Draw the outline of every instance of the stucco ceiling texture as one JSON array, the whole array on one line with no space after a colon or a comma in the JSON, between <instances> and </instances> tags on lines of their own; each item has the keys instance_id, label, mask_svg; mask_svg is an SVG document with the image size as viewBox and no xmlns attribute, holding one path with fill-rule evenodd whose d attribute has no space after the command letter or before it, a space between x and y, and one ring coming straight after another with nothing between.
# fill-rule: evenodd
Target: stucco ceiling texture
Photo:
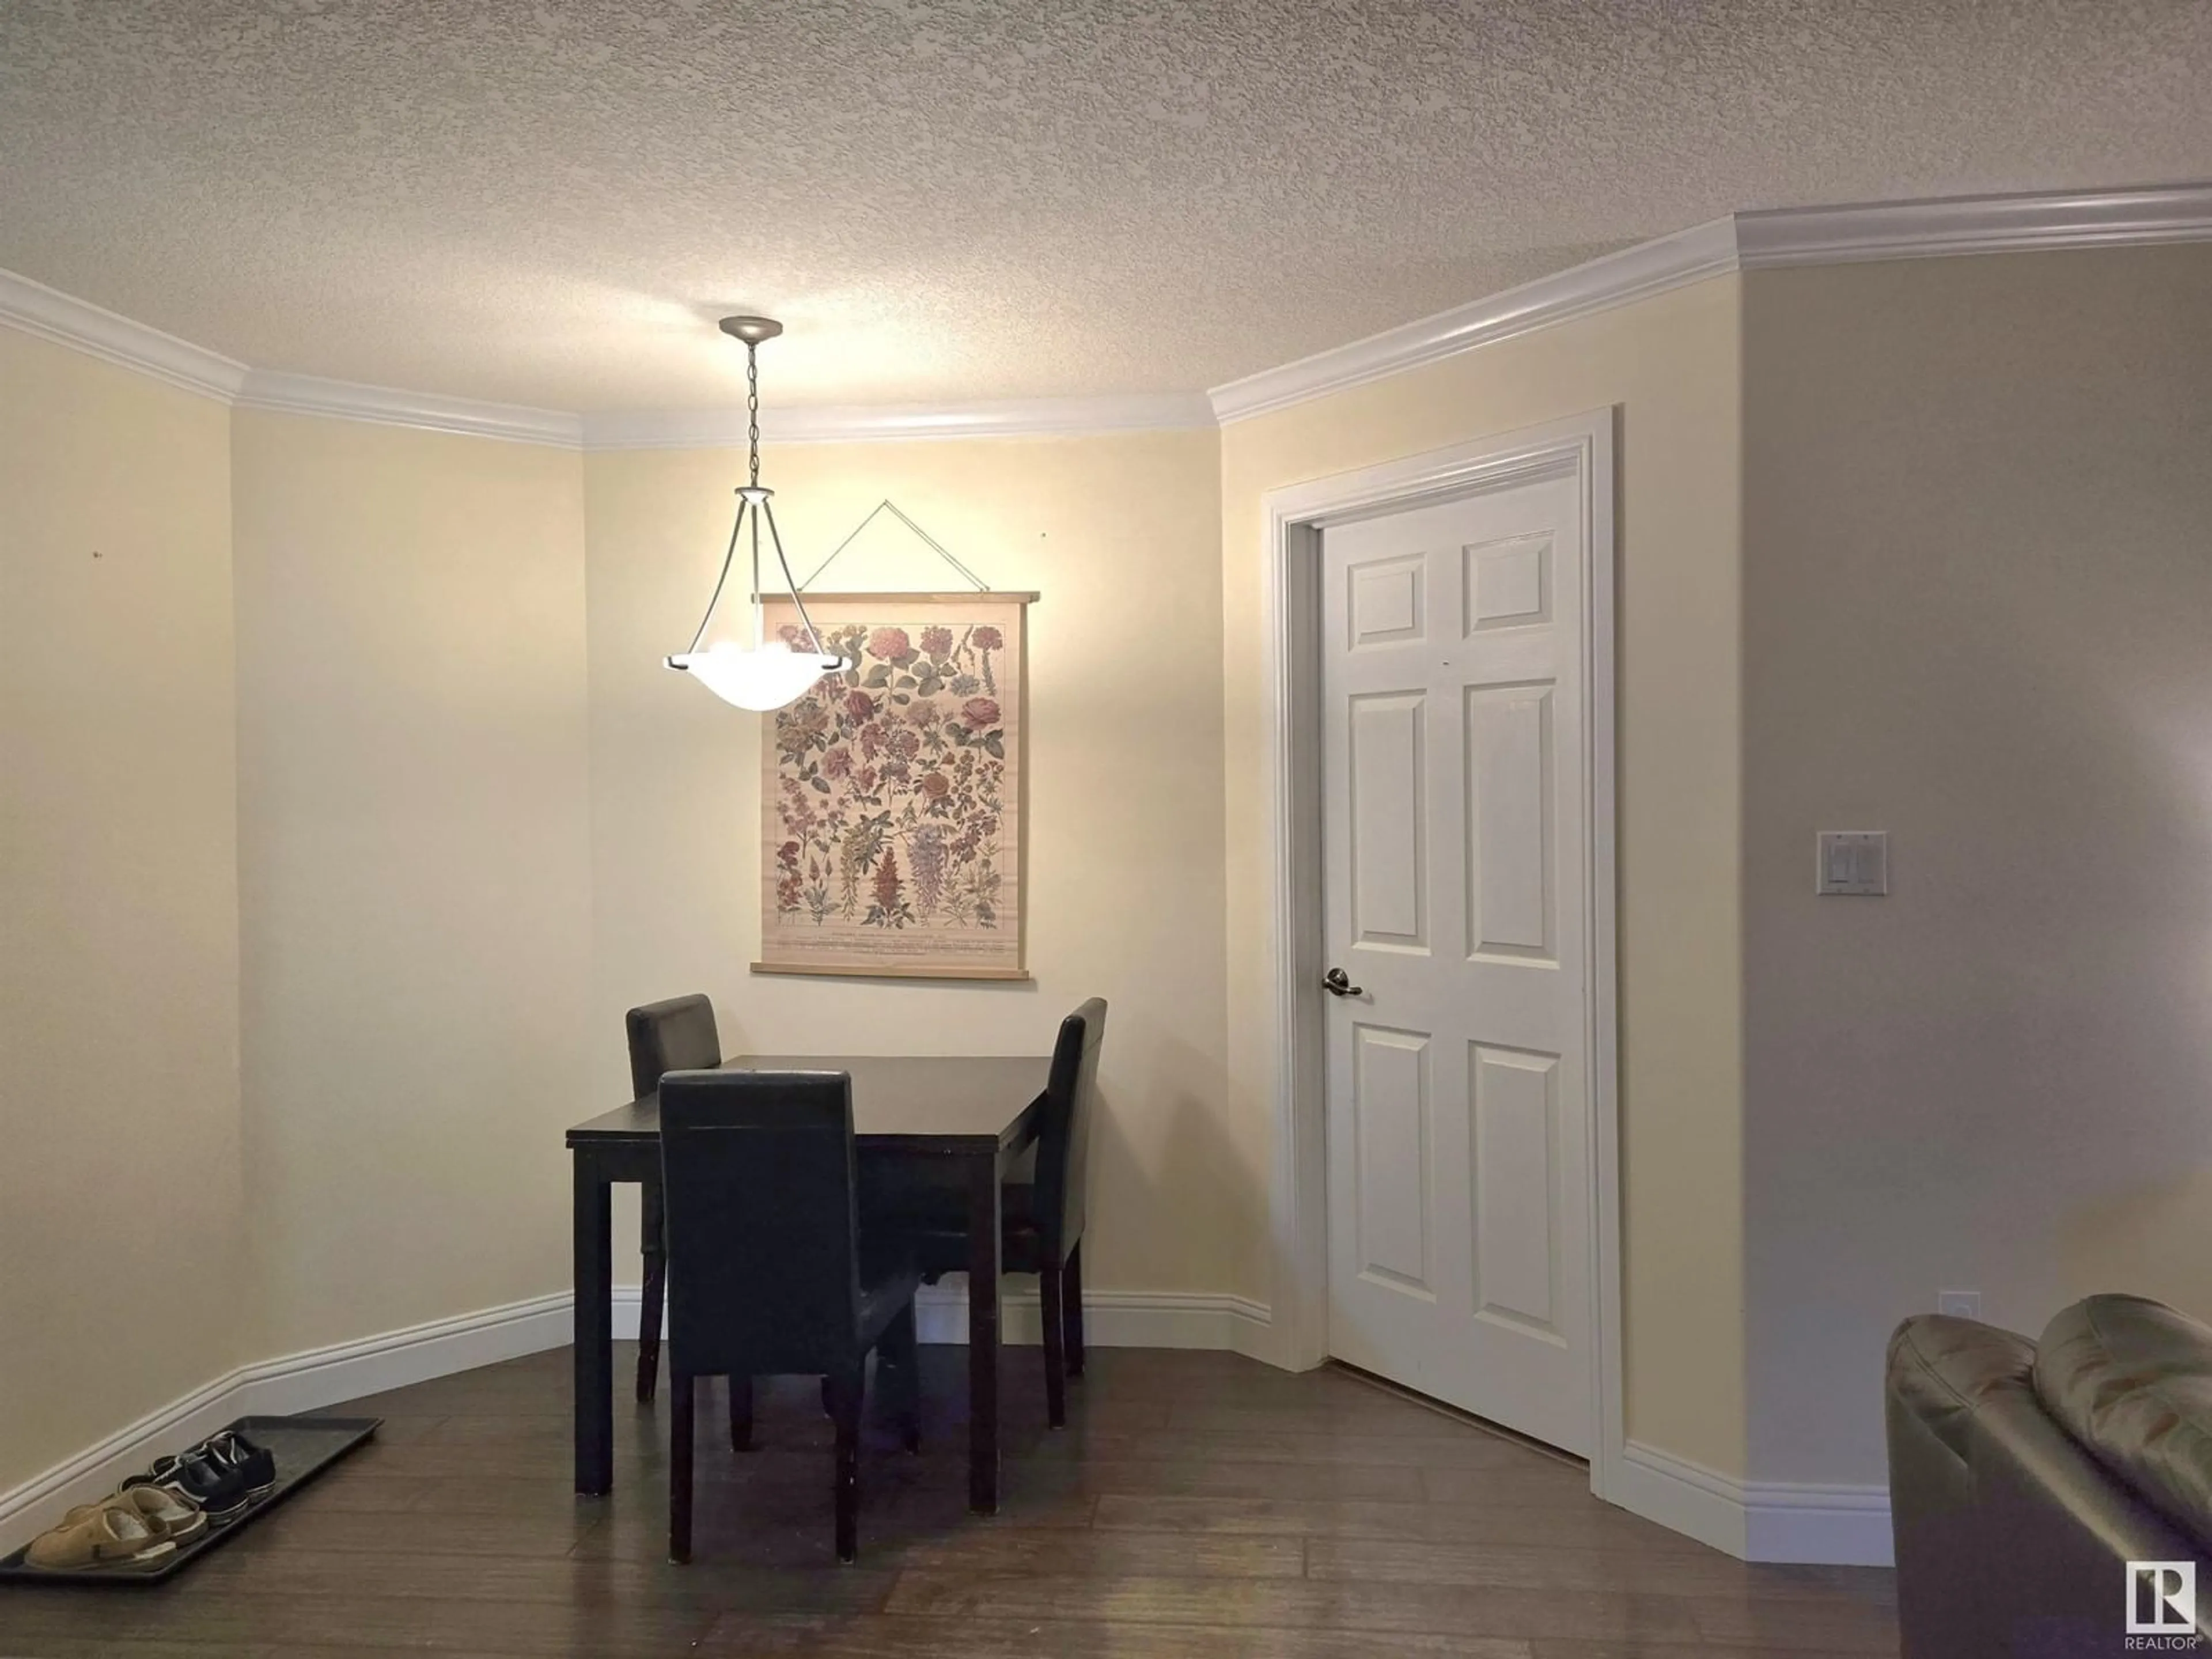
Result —
<instances>
[{"instance_id":1,"label":"stucco ceiling texture","mask_svg":"<svg viewBox=\"0 0 2212 1659\"><path fill-rule=\"evenodd\" d=\"M2212 176L2212 4L2203 0L1462 0L1462 3L1284 0L0 0L0 264L255 365L450 394L582 410L726 403L741 386L740 355L711 325L730 309L765 308L791 328L764 360L772 402L946 400L1200 389L1411 319L1732 209L2012 189L2167 181Z\"/></svg>"}]
</instances>

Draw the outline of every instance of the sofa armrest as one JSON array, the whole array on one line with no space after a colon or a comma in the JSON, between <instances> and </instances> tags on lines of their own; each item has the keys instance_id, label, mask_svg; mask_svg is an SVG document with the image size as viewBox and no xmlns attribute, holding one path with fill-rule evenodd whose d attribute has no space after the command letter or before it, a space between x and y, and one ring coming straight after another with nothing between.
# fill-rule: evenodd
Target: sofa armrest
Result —
<instances>
[{"instance_id":1,"label":"sofa armrest","mask_svg":"<svg viewBox=\"0 0 2212 1659\"><path fill-rule=\"evenodd\" d=\"M1967 1322L1935 1316L1906 1322L1892 1341L1886 1407L1904 1659L2099 1659L2126 1654L2127 1562L2198 1560L2199 1631L2212 1638L2212 1571L2192 1543L2110 1475L2046 1413L2034 1391L2032 1346L2013 1334Z\"/></svg>"}]
</instances>

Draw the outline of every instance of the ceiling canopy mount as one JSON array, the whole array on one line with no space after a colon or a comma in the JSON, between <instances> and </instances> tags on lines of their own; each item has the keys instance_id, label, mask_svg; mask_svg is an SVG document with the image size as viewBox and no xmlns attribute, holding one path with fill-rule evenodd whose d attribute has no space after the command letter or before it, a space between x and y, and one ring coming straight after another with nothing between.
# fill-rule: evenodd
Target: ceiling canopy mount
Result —
<instances>
[{"instance_id":1,"label":"ceiling canopy mount","mask_svg":"<svg viewBox=\"0 0 2212 1659\"><path fill-rule=\"evenodd\" d=\"M753 348L783 333L783 325L776 319L757 315L740 314L722 318L718 325L722 331Z\"/></svg>"}]
</instances>

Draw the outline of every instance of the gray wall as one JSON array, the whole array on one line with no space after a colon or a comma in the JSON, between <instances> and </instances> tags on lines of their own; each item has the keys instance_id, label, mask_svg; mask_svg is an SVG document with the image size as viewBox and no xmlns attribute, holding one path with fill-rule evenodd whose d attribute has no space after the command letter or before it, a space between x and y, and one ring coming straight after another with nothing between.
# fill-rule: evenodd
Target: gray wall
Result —
<instances>
[{"instance_id":1,"label":"gray wall","mask_svg":"<svg viewBox=\"0 0 2212 1659\"><path fill-rule=\"evenodd\" d=\"M1753 273L1744 283L1746 1164L1750 1473L1758 1481L1881 1482L1881 1358L1891 1327L1949 1287L1978 1287L1989 1321L2033 1334L2065 1302L2095 1287L2159 1294L2212 1318L2212 246L1949 258ZM1890 830L1893 892L1884 900L1813 896L1814 836L1819 827Z\"/></svg>"}]
</instances>

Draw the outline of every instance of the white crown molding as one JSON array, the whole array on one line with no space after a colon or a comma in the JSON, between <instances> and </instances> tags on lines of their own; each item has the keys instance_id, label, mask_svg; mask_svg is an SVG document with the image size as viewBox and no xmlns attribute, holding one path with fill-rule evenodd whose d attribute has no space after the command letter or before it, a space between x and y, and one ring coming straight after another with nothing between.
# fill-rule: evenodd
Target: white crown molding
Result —
<instances>
[{"instance_id":1,"label":"white crown molding","mask_svg":"<svg viewBox=\"0 0 2212 1659\"><path fill-rule=\"evenodd\" d=\"M1171 393L974 403L772 409L763 419L763 435L781 442L850 442L1055 435L1203 428L1261 416L1492 343L1740 270L1814 264L2212 240L2212 183L2094 191L2052 191L1741 212L1638 245L1467 305L1198 393ZM0 270L0 321L188 390L246 406L594 451L738 447L745 438L743 410L717 408L572 414L256 369L12 273Z\"/></svg>"},{"instance_id":2,"label":"white crown molding","mask_svg":"<svg viewBox=\"0 0 2212 1659\"><path fill-rule=\"evenodd\" d=\"M1638 245L1466 305L1214 388L1208 393L1215 416L1223 423L1246 419L1431 363L1468 350L1643 299L1736 269L1734 224L1723 218Z\"/></svg>"},{"instance_id":3,"label":"white crown molding","mask_svg":"<svg viewBox=\"0 0 2212 1659\"><path fill-rule=\"evenodd\" d=\"M2212 240L2212 185L2196 184L2072 192L2040 192L1741 212L1734 216L1738 258L1744 268Z\"/></svg>"},{"instance_id":4,"label":"white crown molding","mask_svg":"<svg viewBox=\"0 0 2212 1659\"><path fill-rule=\"evenodd\" d=\"M0 270L0 320L21 331L152 377L189 392L228 402L234 397L248 372L244 364L14 273Z\"/></svg>"},{"instance_id":5,"label":"white crown molding","mask_svg":"<svg viewBox=\"0 0 2212 1659\"><path fill-rule=\"evenodd\" d=\"M238 406L288 413L319 416L424 430L575 448L582 442L582 420L574 414L255 368L246 374L234 398Z\"/></svg>"},{"instance_id":6,"label":"white crown molding","mask_svg":"<svg viewBox=\"0 0 2212 1659\"><path fill-rule=\"evenodd\" d=\"M1209 397L1222 423L1259 416L1432 362L1468 349L1654 296L1668 289L1735 270L1801 264L2212 240L2212 184L2187 184L2101 191L2053 191L1741 212L1594 260L1483 300L1214 388Z\"/></svg>"},{"instance_id":7,"label":"white crown molding","mask_svg":"<svg viewBox=\"0 0 2212 1659\"><path fill-rule=\"evenodd\" d=\"M762 435L770 441L788 443L890 441L963 438L1093 435L1115 432L1210 428L1215 423L1211 404L1201 393L1169 393L1084 398L1024 399L946 404L774 407L762 411ZM704 408L589 414L582 419L582 445L590 451L743 447L746 440L746 415L742 409Z\"/></svg>"}]
</instances>

